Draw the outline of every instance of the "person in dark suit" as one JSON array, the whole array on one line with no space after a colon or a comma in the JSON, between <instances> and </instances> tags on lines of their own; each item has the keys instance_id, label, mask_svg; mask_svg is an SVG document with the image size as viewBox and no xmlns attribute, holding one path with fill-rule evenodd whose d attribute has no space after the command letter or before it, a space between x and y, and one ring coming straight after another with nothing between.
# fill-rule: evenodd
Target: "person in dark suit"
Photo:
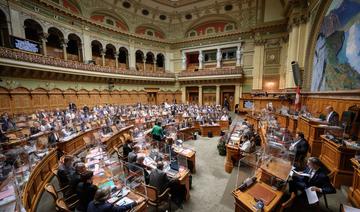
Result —
<instances>
[{"instance_id":1,"label":"person in dark suit","mask_svg":"<svg viewBox=\"0 0 360 212\"><path fill-rule=\"evenodd\" d=\"M76 111L77 108L75 103L70 102L69 105L69 110L74 111Z\"/></svg>"},{"instance_id":2,"label":"person in dark suit","mask_svg":"<svg viewBox=\"0 0 360 212\"><path fill-rule=\"evenodd\" d=\"M290 146L289 150L295 152L295 161L301 162L306 157L308 150L309 146L308 143L305 138L303 133L301 132L297 132L296 135L296 141Z\"/></svg>"},{"instance_id":3,"label":"person in dark suit","mask_svg":"<svg viewBox=\"0 0 360 212\"><path fill-rule=\"evenodd\" d=\"M159 193L160 194L164 192L170 185L170 180L165 172L163 172L163 164L162 162L158 162L157 164L157 168L151 171L150 175L149 184L151 186L156 187Z\"/></svg>"},{"instance_id":4,"label":"person in dark suit","mask_svg":"<svg viewBox=\"0 0 360 212\"><path fill-rule=\"evenodd\" d=\"M131 145L130 147L131 142L130 140L126 140L125 143L122 148L123 148L123 157L127 160L128 157L130 152L132 152L132 150Z\"/></svg>"},{"instance_id":5,"label":"person in dark suit","mask_svg":"<svg viewBox=\"0 0 360 212\"><path fill-rule=\"evenodd\" d=\"M118 206L107 202L107 201L111 196L110 188L103 188L97 190L94 197L94 200L89 203L87 210L87 212L124 212L130 209L135 206L138 202L134 202L129 204Z\"/></svg>"},{"instance_id":6,"label":"person in dark suit","mask_svg":"<svg viewBox=\"0 0 360 212\"><path fill-rule=\"evenodd\" d=\"M0 126L0 142L5 142L9 141L9 139L2 130ZM0 125L1 127L1 123Z\"/></svg>"},{"instance_id":7,"label":"person in dark suit","mask_svg":"<svg viewBox=\"0 0 360 212\"><path fill-rule=\"evenodd\" d=\"M75 167L75 171L70 175L69 182L70 185L74 192L75 190L76 192L77 185L81 182L81 178L82 174L87 172L87 170L85 164L82 162L78 162L73 166Z\"/></svg>"},{"instance_id":8,"label":"person in dark suit","mask_svg":"<svg viewBox=\"0 0 360 212\"><path fill-rule=\"evenodd\" d=\"M230 106L229 102L225 96L224 103L224 108L225 108L229 111L230 110Z\"/></svg>"},{"instance_id":9,"label":"person in dark suit","mask_svg":"<svg viewBox=\"0 0 360 212\"><path fill-rule=\"evenodd\" d=\"M74 170L72 166L73 158L74 157L70 156L67 155L63 157L62 162L59 166L57 174L59 178L60 182L59 181L60 187L65 187L63 186L69 185L71 176L73 174Z\"/></svg>"},{"instance_id":10,"label":"person in dark suit","mask_svg":"<svg viewBox=\"0 0 360 212\"><path fill-rule=\"evenodd\" d=\"M93 172L91 171L86 171L80 175L80 183L77 185L76 190L77 195L79 199L79 203L77 207L76 208L77 211L86 212L89 204L94 198L96 192L98 188L97 186L92 183Z\"/></svg>"},{"instance_id":11,"label":"person in dark suit","mask_svg":"<svg viewBox=\"0 0 360 212\"><path fill-rule=\"evenodd\" d=\"M327 116L326 117L326 122L331 126L338 126L339 124L339 114L335 111L334 110L332 106L327 106L329 107L326 107Z\"/></svg>"},{"instance_id":12,"label":"person in dark suit","mask_svg":"<svg viewBox=\"0 0 360 212\"><path fill-rule=\"evenodd\" d=\"M314 157L310 157L308 160L307 166L303 172L301 173L306 175L308 176L301 176L294 173L294 174L291 181L289 181L289 191L297 193L297 191L303 191L308 188L319 193L324 193L328 194L332 193L336 193L336 192L335 188L331 184L326 172L322 166L321 162L318 158Z\"/></svg>"},{"instance_id":13,"label":"person in dark suit","mask_svg":"<svg viewBox=\"0 0 360 212\"><path fill-rule=\"evenodd\" d=\"M59 136L57 132L56 133L55 128L52 127L51 130L51 132L48 137L48 141L49 145L54 146L55 146L58 141L59 143Z\"/></svg>"},{"instance_id":14,"label":"person in dark suit","mask_svg":"<svg viewBox=\"0 0 360 212\"><path fill-rule=\"evenodd\" d=\"M181 209L182 207L182 203L184 202L186 194L186 188L182 185L176 180L169 179L167 175L163 170L163 164L161 161L157 163L157 168L151 171L150 175L149 184L149 185L154 187L157 188L159 194L161 194L168 188L170 188L170 192L173 200Z\"/></svg>"},{"instance_id":15,"label":"person in dark suit","mask_svg":"<svg viewBox=\"0 0 360 212\"><path fill-rule=\"evenodd\" d=\"M134 146L132 150L128 155L128 162L131 163L135 163L137 158L137 153L139 152L140 148L138 146Z\"/></svg>"}]
</instances>

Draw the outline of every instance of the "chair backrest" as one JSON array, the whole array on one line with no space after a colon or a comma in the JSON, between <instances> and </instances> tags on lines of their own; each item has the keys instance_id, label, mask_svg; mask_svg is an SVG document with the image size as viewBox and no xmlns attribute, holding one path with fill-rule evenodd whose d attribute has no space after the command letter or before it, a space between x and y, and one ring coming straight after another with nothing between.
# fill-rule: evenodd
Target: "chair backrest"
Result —
<instances>
[{"instance_id":1,"label":"chair backrest","mask_svg":"<svg viewBox=\"0 0 360 212\"><path fill-rule=\"evenodd\" d=\"M58 198L56 201L56 210L60 212L71 212L71 211L67 205L63 198Z\"/></svg>"},{"instance_id":2,"label":"chair backrest","mask_svg":"<svg viewBox=\"0 0 360 212\"><path fill-rule=\"evenodd\" d=\"M296 197L296 196L295 192L292 192L290 197L286 202L282 203L281 208L280 206L279 212L283 212L284 210L285 209L291 207Z\"/></svg>"},{"instance_id":3,"label":"chair backrest","mask_svg":"<svg viewBox=\"0 0 360 212\"><path fill-rule=\"evenodd\" d=\"M328 175L327 175L331 184L334 185L333 181L334 182L335 175L335 171L330 172Z\"/></svg>"},{"instance_id":4,"label":"chair backrest","mask_svg":"<svg viewBox=\"0 0 360 212\"><path fill-rule=\"evenodd\" d=\"M55 202L58 198L58 197L55 187L54 188L53 184L49 183L47 183L44 188L45 188L45 189L53 198Z\"/></svg>"},{"instance_id":5,"label":"chair backrest","mask_svg":"<svg viewBox=\"0 0 360 212\"><path fill-rule=\"evenodd\" d=\"M146 190L148 199L153 202L157 202L158 198L158 193L157 188L149 185L146 185Z\"/></svg>"},{"instance_id":6,"label":"chair backrest","mask_svg":"<svg viewBox=\"0 0 360 212\"><path fill-rule=\"evenodd\" d=\"M118 131L117 127L115 126L111 126L112 131L115 133L119 132Z\"/></svg>"}]
</instances>

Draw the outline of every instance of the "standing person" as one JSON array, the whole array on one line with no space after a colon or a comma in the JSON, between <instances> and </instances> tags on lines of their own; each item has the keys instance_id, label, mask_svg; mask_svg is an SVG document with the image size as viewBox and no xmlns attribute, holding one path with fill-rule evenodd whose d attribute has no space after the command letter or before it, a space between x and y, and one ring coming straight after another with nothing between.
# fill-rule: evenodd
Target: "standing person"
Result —
<instances>
[{"instance_id":1,"label":"standing person","mask_svg":"<svg viewBox=\"0 0 360 212\"><path fill-rule=\"evenodd\" d=\"M230 105L226 97L225 96L224 103L224 108L226 108L229 112L230 108Z\"/></svg>"},{"instance_id":2,"label":"standing person","mask_svg":"<svg viewBox=\"0 0 360 212\"><path fill-rule=\"evenodd\" d=\"M77 207L76 208L77 211L86 212L89 204L94 198L96 192L98 188L97 186L92 183L93 172L91 171L86 171L80 175L80 182L77 186L76 188L76 192L78 196L79 200L79 203Z\"/></svg>"},{"instance_id":3,"label":"standing person","mask_svg":"<svg viewBox=\"0 0 360 212\"><path fill-rule=\"evenodd\" d=\"M151 132L153 139L155 139L157 141L162 141L164 139L165 135L164 131L161 125L161 122L159 121L157 121L153 128Z\"/></svg>"}]
</instances>

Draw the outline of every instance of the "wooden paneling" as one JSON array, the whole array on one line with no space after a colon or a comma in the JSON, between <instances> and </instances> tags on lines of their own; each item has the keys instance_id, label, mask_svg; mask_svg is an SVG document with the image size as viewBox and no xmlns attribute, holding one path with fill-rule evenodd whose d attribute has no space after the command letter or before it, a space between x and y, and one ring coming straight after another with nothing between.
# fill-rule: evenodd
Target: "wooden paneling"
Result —
<instances>
[{"instance_id":1,"label":"wooden paneling","mask_svg":"<svg viewBox=\"0 0 360 212\"><path fill-rule=\"evenodd\" d=\"M142 91L100 91L96 90L88 91L84 89L77 91L70 89L63 91L59 89L54 89L50 91L40 88L31 91L25 88L20 87L12 90L8 90L5 88L0 87L0 113L6 112L13 114L31 113L41 109L49 110L53 110L56 108L60 108L60 109L68 107L69 102L74 102L79 107L86 105L91 107L97 105L110 104L125 105L139 103L147 104L148 102L146 92ZM163 103L167 98L169 104L175 99L179 104L181 101L181 92L165 91L160 91L158 94L158 103Z\"/></svg>"}]
</instances>

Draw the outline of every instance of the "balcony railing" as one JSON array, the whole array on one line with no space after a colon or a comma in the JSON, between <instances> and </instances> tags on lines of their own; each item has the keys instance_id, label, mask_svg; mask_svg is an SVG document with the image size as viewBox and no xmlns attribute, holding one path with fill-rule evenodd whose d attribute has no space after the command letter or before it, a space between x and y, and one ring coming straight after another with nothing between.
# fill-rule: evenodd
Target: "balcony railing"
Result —
<instances>
[{"instance_id":1,"label":"balcony railing","mask_svg":"<svg viewBox=\"0 0 360 212\"><path fill-rule=\"evenodd\" d=\"M197 71L187 72L189 71L184 71L178 74L180 75L177 76L182 77L189 77L200 76L204 76L223 75L239 75L243 74L243 71L241 67L227 67L225 68L213 68L205 69Z\"/></svg>"},{"instance_id":2,"label":"balcony railing","mask_svg":"<svg viewBox=\"0 0 360 212\"><path fill-rule=\"evenodd\" d=\"M149 72L132 70L121 68L116 69L115 67L97 66L99 65L86 64L76 61L69 61L71 60L66 61L62 59L30 53L22 51L1 47L0 48L0 57L3 58L13 59L19 61L34 63L38 64L47 65L65 68L75 69L89 71L106 73L110 73L126 75L135 76L163 77L175 78L175 76L173 73L161 72Z\"/></svg>"}]
</instances>

